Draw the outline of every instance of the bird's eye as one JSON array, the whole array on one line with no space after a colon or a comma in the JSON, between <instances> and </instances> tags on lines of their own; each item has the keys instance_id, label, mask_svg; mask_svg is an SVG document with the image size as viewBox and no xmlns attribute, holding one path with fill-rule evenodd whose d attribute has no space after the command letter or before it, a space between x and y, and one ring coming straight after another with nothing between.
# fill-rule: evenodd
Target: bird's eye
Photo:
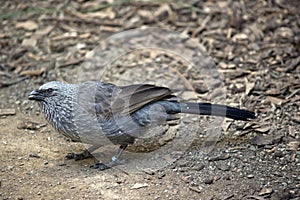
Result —
<instances>
[{"instance_id":1,"label":"bird's eye","mask_svg":"<svg viewBox=\"0 0 300 200\"><path fill-rule=\"evenodd\" d=\"M51 93L54 91L52 90L54 89L50 88L46 90L46 92Z\"/></svg>"}]
</instances>

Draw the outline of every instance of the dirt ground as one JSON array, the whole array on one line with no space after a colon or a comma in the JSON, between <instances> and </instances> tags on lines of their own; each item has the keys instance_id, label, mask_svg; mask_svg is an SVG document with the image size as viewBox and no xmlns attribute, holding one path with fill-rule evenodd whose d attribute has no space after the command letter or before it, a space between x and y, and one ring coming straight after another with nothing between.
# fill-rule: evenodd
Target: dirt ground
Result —
<instances>
[{"instance_id":1,"label":"dirt ground","mask_svg":"<svg viewBox=\"0 0 300 200\"><path fill-rule=\"evenodd\" d=\"M194 0L176 2L155 0L151 1L84 0L70 1L3 1L0 10L0 132L1 138L0 199L185 199L300 199L300 49L300 1L263 0L259 1L244 0L238 1L200 1ZM81 152L86 146L71 141L56 132L45 120L36 103L27 99L29 92L48 81L57 80L75 83L94 79L112 82L120 85L145 82L168 86L183 98L189 100L221 102L254 111L258 116L256 120L245 122L226 120L217 126L211 124L216 118L183 115L179 124L168 125L165 138L158 143L163 146L176 135L184 138L188 145L170 153L163 152L164 159L169 163L155 170L151 167L146 151L155 141L139 141L124 154L125 163L105 171L93 170L89 166L99 161L108 161L117 147L110 145L98 150L96 158L78 161L64 159L69 152ZM209 133L222 132L210 152L203 153L203 145ZM155 45L161 49L141 49L138 45L131 49L133 43L141 45ZM129 170L140 161L143 167L138 170ZM148 27L156 27L146 36L144 30ZM141 28L138 36L132 29ZM192 67L190 57L197 67ZM136 150L144 153L133 154Z\"/></svg>"}]
</instances>

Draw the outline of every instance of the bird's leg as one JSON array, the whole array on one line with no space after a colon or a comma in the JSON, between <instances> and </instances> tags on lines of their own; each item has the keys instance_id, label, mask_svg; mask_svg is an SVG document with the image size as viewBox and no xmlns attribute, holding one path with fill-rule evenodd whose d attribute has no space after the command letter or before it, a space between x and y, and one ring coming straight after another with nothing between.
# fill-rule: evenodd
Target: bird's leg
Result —
<instances>
[{"instance_id":1,"label":"bird's leg","mask_svg":"<svg viewBox=\"0 0 300 200\"><path fill-rule=\"evenodd\" d=\"M91 153L100 147L102 145L94 145L85 150L81 153L78 154L74 153L69 153L66 155L66 159L74 159L76 161L85 159L89 158L93 158L94 157Z\"/></svg>"},{"instance_id":2,"label":"bird's leg","mask_svg":"<svg viewBox=\"0 0 300 200\"><path fill-rule=\"evenodd\" d=\"M106 164L100 162L95 164L89 167L91 168L100 170L100 171L108 169L118 164L119 162L120 164L119 158L125 149L126 149L127 145L126 143L125 145L121 145L117 153L117 154L112 157L110 162Z\"/></svg>"}]
</instances>

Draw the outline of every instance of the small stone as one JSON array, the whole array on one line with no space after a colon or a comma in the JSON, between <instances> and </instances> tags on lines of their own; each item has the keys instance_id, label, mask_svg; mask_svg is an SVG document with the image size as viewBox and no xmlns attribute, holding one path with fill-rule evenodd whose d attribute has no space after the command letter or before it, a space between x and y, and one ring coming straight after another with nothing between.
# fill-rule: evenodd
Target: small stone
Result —
<instances>
[{"instance_id":1,"label":"small stone","mask_svg":"<svg viewBox=\"0 0 300 200\"><path fill-rule=\"evenodd\" d=\"M40 158L40 156L38 154L32 153L28 155L30 156L28 157Z\"/></svg>"},{"instance_id":2,"label":"small stone","mask_svg":"<svg viewBox=\"0 0 300 200\"><path fill-rule=\"evenodd\" d=\"M276 158L276 157L280 158L284 156L284 153L281 151L280 150L276 150L274 153L274 157Z\"/></svg>"},{"instance_id":3,"label":"small stone","mask_svg":"<svg viewBox=\"0 0 300 200\"><path fill-rule=\"evenodd\" d=\"M146 187L148 187L148 184L146 183L136 183L129 189L138 189Z\"/></svg>"},{"instance_id":4,"label":"small stone","mask_svg":"<svg viewBox=\"0 0 300 200\"><path fill-rule=\"evenodd\" d=\"M184 176L180 178L186 183L189 183L191 178L191 176Z\"/></svg>"},{"instance_id":5,"label":"small stone","mask_svg":"<svg viewBox=\"0 0 300 200\"><path fill-rule=\"evenodd\" d=\"M204 169L205 165L204 164L200 164L193 167L194 170L199 171L203 169Z\"/></svg>"},{"instance_id":6,"label":"small stone","mask_svg":"<svg viewBox=\"0 0 300 200\"><path fill-rule=\"evenodd\" d=\"M147 168L148 169L143 169L143 173L144 172L149 175L154 175L155 173L156 172L151 169Z\"/></svg>"},{"instance_id":7,"label":"small stone","mask_svg":"<svg viewBox=\"0 0 300 200\"><path fill-rule=\"evenodd\" d=\"M216 161L225 160L230 158L232 157L228 154L223 154L221 155L209 158L209 161Z\"/></svg>"},{"instance_id":8,"label":"small stone","mask_svg":"<svg viewBox=\"0 0 300 200\"><path fill-rule=\"evenodd\" d=\"M254 176L253 174L249 174L248 176L247 174L247 178L251 179L255 177Z\"/></svg>"},{"instance_id":9,"label":"small stone","mask_svg":"<svg viewBox=\"0 0 300 200\"><path fill-rule=\"evenodd\" d=\"M196 100L197 98L197 94L196 96L195 92L191 91L187 91L182 94L182 99L189 100Z\"/></svg>"},{"instance_id":10,"label":"small stone","mask_svg":"<svg viewBox=\"0 0 300 200\"><path fill-rule=\"evenodd\" d=\"M270 194L274 191L273 190L272 188L263 188L259 193L260 196Z\"/></svg>"},{"instance_id":11,"label":"small stone","mask_svg":"<svg viewBox=\"0 0 300 200\"><path fill-rule=\"evenodd\" d=\"M158 172L158 179L163 179L161 178L165 177L165 173L164 172L160 172L159 174Z\"/></svg>"},{"instance_id":12,"label":"small stone","mask_svg":"<svg viewBox=\"0 0 300 200\"><path fill-rule=\"evenodd\" d=\"M203 181L205 184L212 184L213 183L213 179L212 178L208 178Z\"/></svg>"},{"instance_id":13,"label":"small stone","mask_svg":"<svg viewBox=\"0 0 300 200\"><path fill-rule=\"evenodd\" d=\"M190 186L189 189L192 191L199 193L201 193L201 191L199 187L194 186Z\"/></svg>"},{"instance_id":14,"label":"small stone","mask_svg":"<svg viewBox=\"0 0 300 200\"><path fill-rule=\"evenodd\" d=\"M7 170L11 170L16 166L12 165L10 166L9 167L8 165Z\"/></svg>"}]
</instances>

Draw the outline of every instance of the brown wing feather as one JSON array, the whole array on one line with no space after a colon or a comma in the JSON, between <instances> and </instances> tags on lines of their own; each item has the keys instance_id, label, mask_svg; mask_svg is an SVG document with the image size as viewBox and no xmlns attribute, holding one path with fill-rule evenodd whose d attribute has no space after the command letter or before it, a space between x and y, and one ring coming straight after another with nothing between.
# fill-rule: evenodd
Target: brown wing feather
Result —
<instances>
[{"instance_id":1,"label":"brown wing feather","mask_svg":"<svg viewBox=\"0 0 300 200\"><path fill-rule=\"evenodd\" d=\"M119 86L120 90L116 93L118 93L111 106L111 110L113 114L130 114L138 110L147 104L156 101L160 100L166 97L171 95L171 90L167 88L148 84L135 84L137 85L132 85L120 87Z\"/></svg>"}]
</instances>

